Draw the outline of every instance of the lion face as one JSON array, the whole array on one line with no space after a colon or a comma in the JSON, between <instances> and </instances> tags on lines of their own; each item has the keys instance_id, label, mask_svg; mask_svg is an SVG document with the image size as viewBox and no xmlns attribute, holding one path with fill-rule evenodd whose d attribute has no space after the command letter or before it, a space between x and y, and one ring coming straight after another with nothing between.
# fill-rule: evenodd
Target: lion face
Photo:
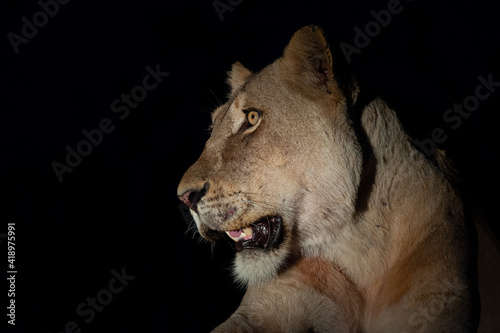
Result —
<instances>
[{"instance_id":1,"label":"lion face","mask_svg":"<svg viewBox=\"0 0 500 333\"><path fill-rule=\"evenodd\" d=\"M227 236L235 242L236 257L234 269L236 280L246 284L262 283L275 275L297 256L320 254L328 242L334 241L336 227L341 229L353 212L361 165L360 150L346 115L345 100L333 77L330 52L320 29L307 26L296 33L287 47L284 56L254 75L238 63L233 65L228 81L233 89L228 102L215 110L212 116L212 132L198 161L190 167L181 180L178 190L179 198L188 205L201 235L211 242Z\"/></svg>"}]
</instances>

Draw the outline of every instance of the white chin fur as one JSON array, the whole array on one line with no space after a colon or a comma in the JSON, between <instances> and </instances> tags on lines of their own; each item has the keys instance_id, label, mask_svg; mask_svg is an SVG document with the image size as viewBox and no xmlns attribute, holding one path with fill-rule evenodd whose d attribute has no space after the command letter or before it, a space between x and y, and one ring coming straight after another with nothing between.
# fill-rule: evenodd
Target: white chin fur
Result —
<instances>
[{"instance_id":1,"label":"white chin fur","mask_svg":"<svg viewBox=\"0 0 500 333\"><path fill-rule=\"evenodd\" d=\"M277 249L273 249L269 251L257 250L244 250L236 254L234 262L233 273L236 282L242 285L252 285L264 283L276 276L277 276L281 268L286 264L287 252L283 247Z\"/></svg>"}]
</instances>

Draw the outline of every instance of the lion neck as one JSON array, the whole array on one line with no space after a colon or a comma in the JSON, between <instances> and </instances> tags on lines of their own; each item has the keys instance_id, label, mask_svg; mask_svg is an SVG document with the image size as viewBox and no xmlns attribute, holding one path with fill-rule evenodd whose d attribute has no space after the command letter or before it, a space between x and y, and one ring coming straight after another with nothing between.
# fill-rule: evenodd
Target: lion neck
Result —
<instances>
[{"instance_id":1,"label":"lion neck","mask_svg":"<svg viewBox=\"0 0 500 333\"><path fill-rule=\"evenodd\" d=\"M419 152L412 146L408 137L402 128L394 112L382 100L376 99L365 105L360 115L360 123L365 141L364 165L357 197L355 213L337 234L330 253L334 253L333 260L359 285L369 288L369 284L390 270L404 253L408 253L428 236L421 230L433 230L425 227L425 223L431 223L445 200L446 184L438 170Z\"/></svg>"}]
</instances>

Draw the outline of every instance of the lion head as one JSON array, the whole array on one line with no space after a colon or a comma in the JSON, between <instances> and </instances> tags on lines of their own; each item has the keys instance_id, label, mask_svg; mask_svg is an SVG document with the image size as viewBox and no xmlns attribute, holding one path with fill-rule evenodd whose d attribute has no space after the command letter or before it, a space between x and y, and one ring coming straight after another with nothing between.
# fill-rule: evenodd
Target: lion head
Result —
<instances>
[{"instance_id":1,"label":"lion head","mask_svg":"<svg viewBox=\"0 0 500 333\"><path fill-rule=\"evenodd\" d=\"M348 117L346 99L334 75L330 50L320 28L308 26L295 33L285 50L283 56L257 73L253 73L238 63L234 63L227 79L231 89L228 101L213 112L211 134L199 159L187 170L178 187L178 196L189 208L201 236L210 241L228 237L235 241L236 252L234 271L237 281L246 284L262 283L273 277L298 257L321 255L335 240L336 231L348 224L355 210L356 194L360 179L362 161L360 148Z\"/></svg>"}]
</instances>

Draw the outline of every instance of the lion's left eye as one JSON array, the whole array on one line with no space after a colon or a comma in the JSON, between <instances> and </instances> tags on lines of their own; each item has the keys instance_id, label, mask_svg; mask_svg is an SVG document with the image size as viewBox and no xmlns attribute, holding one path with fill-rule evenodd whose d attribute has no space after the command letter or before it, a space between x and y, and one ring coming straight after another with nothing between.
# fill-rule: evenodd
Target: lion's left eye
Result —
<instances>
[{"instance_id":1,"label":"lion's left eye","mask_svg":"<svg viewBox=\"0 0 500 333\"><path fill-rule=\"evenodd\" d=\"M258 125L262 119L262 112L259 110L254 108L251 108L243 110L244 113L246 118L239 129L239 133L249 133L254 131L259 125Z\"/></svg>"},{"instance_id":2,"label":"lion's left eye","mask_svg":"<svg viewBox=\"0 0 500 333\"><path fill-rule=\"evenodd\" d=\"M248 123L250 126L254 126L258 121L260 117L260 112L254 110L247 112L247 119Z\"/></svg>"}]
</instances>

